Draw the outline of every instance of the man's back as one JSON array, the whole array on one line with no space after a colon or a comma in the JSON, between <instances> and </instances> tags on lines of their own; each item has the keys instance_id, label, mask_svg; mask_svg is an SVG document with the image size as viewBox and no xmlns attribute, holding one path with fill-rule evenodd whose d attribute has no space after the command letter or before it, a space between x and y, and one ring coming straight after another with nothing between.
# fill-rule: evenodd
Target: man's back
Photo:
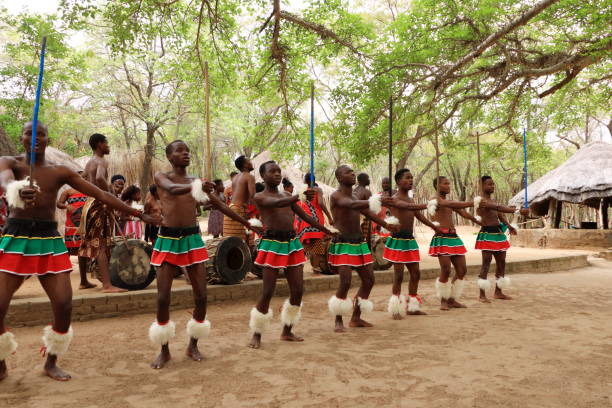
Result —
<instances>
[{"instance_id":1,"label":"man's back","mask_svg":"<svg viewBox=\"0 0 612 408\"><path fill-rule=\"evenodd\" d=\"M252 183L254 184L255 179L250 173L246 172L242 172L235 176L232 182L232 203L238 205L246 205L250 201L250 197L249 184Z\"/></svg>"},{"instance_id":2,"label":"man's back","mask_svg":"<svg viewBox=\"0 0 612 408\"><path fill-rule=\"evenodd\" d=\"M108 164L107 160L101 157L94 155L88 162L83 173L83 177L104 191L109 191L108 181Z\"/></svg>"}]
</instances>

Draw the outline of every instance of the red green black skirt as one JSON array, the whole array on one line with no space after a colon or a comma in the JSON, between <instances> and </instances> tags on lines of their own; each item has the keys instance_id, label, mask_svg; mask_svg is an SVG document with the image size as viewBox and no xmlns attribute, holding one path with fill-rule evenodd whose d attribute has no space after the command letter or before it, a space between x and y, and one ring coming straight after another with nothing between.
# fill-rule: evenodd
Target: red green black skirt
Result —
<instances>
[{"instance_id":1,"label":"red green black skirt","mask_svg":"<svg viewBox=\"0 0 612 408\"><path fill-rule=\"evenodd\" d=\"M505 251L511 247L505 233L507 226L503 223L497 226L482 226L476 240L475 249L489 251Z\"/></svg>"},{"instance_id":2,"label":"red green black skirt","mask_svg":"<svg viewBox=\"0 0 612 408\"><path fill-rule=\"evenodd\" d=\"M373 260L371 252L367 244L361 237L358 239L346 239L341 236L330 243L328 251L328 261L331 266L342 266L359 267L372 264Z\"/></svg>"},{"instance_id":3,"label":"red green black skirt","mask_svg":"<svg viewBox=\"0 0 612 408\"><path fill-rule=\"evenodd\" d=\"M403 230L397 233L394 233L386 240L382 258L393 263L412 263L420 261L420 257L418 245L412 234L409 232Z\"/></svg>"},{"instance_id":4,"label":"red green black skirt","mask_svg":"<svg viewBox=\"0 0 612 408\"><path fill-rule=\"evenodd\" d=\"M450 229L444 228L442 229L442 234L434 234L430 243L429 255L434 257L443 256L449 256L464 255L467 251L462 241L455 232L451 232Z\"/></svg>"},{"instance_id":5,"label":"red green black skirt","mask_svg":"<svg viewBox=\"0 0 612 408\"><path fill-rule=\"evenodd\" d=\"M52 221L42 221L26 219L9 218L0 241L0 271L22 276L27 276L53 274L69 272L73 269L64 240L57 230L57 223Z\"/></svg>"},{"instance_id":6,"label":"red green black skirt","mask_svg":"<svg viewBox=\"0 0 612 408\"><path fill-rule=\"evenodd\" d=\"M258 246L257 256L254 263L262 267L268 267L278 269L303 265L306 260L303 247L296 235L294 231L266 231Z\"/></svg>"},{"instance_id":7,"label":"red green black skirt","mask_svg":"<svg viewBox=\"0 0 612 408\"><path fill-rule=\"evenodd\" d=\"M209 257L200 233L199 226L173 228L162 226L156 239L150 263L154 266L160 266L165 263L181 267L186 267L207 261Z\"/></svg>"}]
</instances>

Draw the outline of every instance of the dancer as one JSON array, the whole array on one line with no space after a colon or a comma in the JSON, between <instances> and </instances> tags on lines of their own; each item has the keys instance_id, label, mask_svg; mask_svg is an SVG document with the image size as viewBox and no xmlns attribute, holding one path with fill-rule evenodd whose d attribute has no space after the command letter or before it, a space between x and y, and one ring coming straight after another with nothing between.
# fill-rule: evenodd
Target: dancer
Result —
<instances>
[{"instance_id":1,"label":"dancer","mask_svg":"<svg viewBox=\"0 0 612 408\"><path fill-rule=\"evenodd\" d=\"M353 187L356 180L354 172L349 166L343 165L336 168L335 175L340 187L331 195L331 210L336 227L341 234L332 240L329 249L328 261L331 266L337 269L340 278L340 282L336 295L331 297L328 302L329 310L335 318L335 332L344 332L343 316L353 313L349 323L349 327L371 327L372 325L361 318L361 314L373 310L373 303L368 299L372 288L374 284L373 261L371 253L364 239L359 222L359 218L361 214L395 232L398 230L397 226L388 224L376 216L374 212L370 210L370 200L358 200L353 194ZM347 298L352 276L352 269L356 269L361 279L361 284L354 302Z\"/></svg>"},{"instance_id":2,"label":"dancer","mask_svg":"<svg viewBox=\"0 0 612 408\"><path fill-rule=\"evenodd\" d=\"M66 214L64 240L70 256L78 256L78 260L80 279L79 289L84 289L95 288L96 285L88 281L87 275L88 265L88 258L83 257L78 255L78 250L81 244L81 236L78 232L83 208L87 200L87 196L72 188L68 188L62 192L57 202L57 208L66 210ZM79 176L83 173L79 171Z\"/></svg>"},{"instance_id":3,"label":"dancer","mask_svg":"<svg viewBox=\"0 0 612 408\"><path fill-rule=\"evenodd\" d=\"M37 276L50 301L53 312L53 324L45 327L43 333L43 342L47 357L44 368L47 375L53 379L65 381L70 379L70 375L57 366L57 358L67 351L73 335L71 325L72 291L69 273L72 267L66 247L55 222L56 200L59 188L66 184L109 207L138 216L148 222L160 222L126 205L107 191L103 191L85 180L77 173L64 166L51 164L44 159L48 140L47 127L38 121L36 133L34 185L29 186L32 122L28 122L23 127L20 140L27 154L19 156L5 156L0 158L0 184L7 193L10 212L6 227L0 242L0 380L8 375L5 359L17 349L13 334L7 331L4 321L13 295L27 276Z\"/></svg>"},{"instance_id":4,"label":"dancer","mask_svg":"<svg viewBox=\"0 0 612 408\"><path fill-rule=\"evenodd\" d=\"M232 180L231 203L229 206L234 212L242 217L247 218L247 209L249 204L252 204L253 197L256 191L255 186L255 177L250 173L254 170L251 160L242 155L235 160L235 166L240 171ZM244 229L240 223L225 215L223 223L224 236L235 236L244 240L251 249L254 245L254 237Z\"/></svg>"},{"instance_id":5,"label":"dancer","mask_svg":"<svg viewBox=\"0 0 612 408\"><path fill-rule=\"evenodd\" d=\"M145 199L144 211L147 214L161 217L162 215L161 205L159 201L159 196L157 192L157 185L153 184L149 187L149 191ZM145 241L150 243L154 246L159 230L159 226L152 224L145 224Z\"/></svg>"},{"instance_id":6,"label":"dancer","mask_svg":"<svg viewBox=\"0 0 612 408\"><path fill-rule=\"evenodd\" d=\"M475 248L482 251L482 268L479 275L478 284L480 289L479 302L490 303L486 296L486 290L490 289L490 283L487 278L488 272L493 256L496 262L496 284L493 299L509 300L513 298L501 292L510 286L510 278L505 277L505 266L506 252L510 245L505 234L505 230L509 230L511 234L516 235L516 229L508 223L503 213L512 213L529 216L529 208L516 209L516 207L500 205L491 197L495 190L495 183L490 176L485 175L481 177L482 198L476 197L475 203L479 202L477 213L482 218L480 231L477 237Z\"/></svg>"},{"instance_id":7,"label":"dancer","mask_svg":"<svg viewBox=\"0 0 612 408\"><path fill-rule=\"evenodd\" d=\"M391 197L387 196L382 196L382 204L390 208L393 218L387 218L385 221L399 225L399 231L395 232L386 240L382 258L393 263L394 271L394 278L391 298L389 299L388 310L394 319L399 320L404 309L410 315L426 315L421 309L422 300L418 294L418 286L420 278L420 257L418 245L413 235L414 221L415 217L424 224L437 232L438 228L419 211L427 208L427 204L416 204L414 200L409 193L413 186L413 176L408 169L404 168L399 170L393 175L399 190ZM407 306L405 298L401 294L401 287L404 275L404 266L410 272L410 279L408 288L409 298Z\"/></svg>"},{"instance_id":8,"label":"dancer","mask_svg":"<svg viewBox=\"0 0 612 408\"><path fill-rule=\"evenodd\" d=\"M433 220L439 224L439 231L433 236L430 244L429 255L438 258L440 266L440 275L435 284L436 291L441 303L440 310L446 311L450 308L464 308L467 307L459 302L463 291L467 269L465 256L466 250L461 239L457 235L453 220L453 211L465 218L479 225L479 221L464 209L473 206L473 202L450 201L446 199L451 189L450 180L443 176L433 179L433 185L438 193L436 197L438 205ZM456 272L453 281L449 281L452 265Z\"/></svg>"},{"instance_id":9,"label":"dancer","mask_svg":"<svg viewBox=\"0 0 612 408\"><path fill-rule=\"evenodd\" d=\"M159 172L154 176L157 187L165 223L160 228L151 259L151 264L157 267L157 284L158 296L156 321L150 326L149 337L152 342L161 347L161 353L150 366L155 369L161 369L171 359L168 343L175 334L175 323L170 320L169 311L172 281L182 267L186 269L193 292L195 306L192 317L187 324L187 334L190 340L186 353L188 357L196 361L201 361L203 357L198 349L198 340L208 337L210 329L210 323L206 318L207 297L207 276L204 262L209 258L201 236L196 217L196 204L208 202L245 228L251 228L247 220L233 212L212 192L215 187L210 181L203 183L201 179L188 176L186 170L190 163L190 150L186 143L180 140L175 140L166 146L166 156L173 169L168 172Z\"/></svg>"},{"instance_id":10,"label":"dancer","mask_svg":"<svg viewBox=\"0 0 612 408\"><path fill-rule=\"evenodd\" d=\"M250 321L250 328L254 332L248 347L260 348L262 334L266 331L273 316L272 310L268 308L275 289L279 269L284 269L290 292L290 298L286 299L281 310L281 320L284 325L280 340L291 341L304 341L301 337L296 336L292 331L299 321L301 316L303 285L303 265L305 261L304 251L296 235L293 225L294 213L311 225L330 236L331 232L316 220L308 215L298 204L299 196L293 196L284 191L280 192L278 188L282 178L280 166L275 161L267 161L260 166L259 171L265 185L265 190L255 195L254 199L262 217L266 230L258 247L258 254L254 263L263 268L263 287L262 294L256 306L251 310Z\"/></svg>"},{"instance_id":11,"label":"dancer","mask_svg":"<svg viewBox=\"0 0 612 408\"><path fill-rule=\"evenodd\" d=\"M358 185L354 188L353 193L358 200L368 200L372 195L371 191L369 190L370 180L368 173L360 173L357 177L357 181ZM361 227L362 233L369 249L371 249L372 242L372 221L368 217L364 216L361 219Z\"/></svg>"}]
</instances>

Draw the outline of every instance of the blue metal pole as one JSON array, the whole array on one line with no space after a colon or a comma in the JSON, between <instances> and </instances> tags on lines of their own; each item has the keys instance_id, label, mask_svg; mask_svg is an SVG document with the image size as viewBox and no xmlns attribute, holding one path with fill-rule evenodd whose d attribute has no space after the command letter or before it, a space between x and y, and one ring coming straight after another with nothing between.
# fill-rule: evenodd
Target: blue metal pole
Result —
<instances>
[{"instance_id":1,"label":"blue metal pole","mask_svg":"<svg viewBox=\"0 0 612 408\"><path fill-rule=\"evenodd\" d=\"M34 167L36 159L36 143L38 119L41 93L44 69L44 61L46 46L46 36L43 36L40 54L39 72L38 77L35 102L32 123L31 149L30 158L30 182L32 186L33 180Z\"/></svg>"},{"instance_id":2,"label":"blue metal pole","mask_svg":"<svg viewBox=\"0 0 612 408\"><path fill-rule=\"evenodd\" d=\"M311 85L311 104L310 127L310 187L313 188L314 186L314 81Z\"/></svg>"},{"instance_id":3,"label":"blue metal pole","mask_svg":"<svg viewBox=\"0 0 612 408\"><path fill-rule=\"evenodd\" d=\"M523 142L524 164L524 208L528 208L528 173L527 150L527 145L526 128L524 128L523 137Z\"/></svg>"}]
</instances>

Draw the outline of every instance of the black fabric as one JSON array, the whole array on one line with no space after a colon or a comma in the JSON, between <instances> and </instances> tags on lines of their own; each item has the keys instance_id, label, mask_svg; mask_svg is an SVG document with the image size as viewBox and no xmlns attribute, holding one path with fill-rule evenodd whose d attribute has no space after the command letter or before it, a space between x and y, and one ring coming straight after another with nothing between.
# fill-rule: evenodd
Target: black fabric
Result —
<instances>
[{"instance_id":1,"label":"black fabric","mask_svg":"<svg viewBox=\"0 0 612 408\"><path fill-rule=\"evenodd\" d=\"M171 227L161 226L159 231L159 235L169 237L175 238L179 238L188 236L200 233L200 229L198 225L186 227Z\"/></svg>"},{"instance_id":2,"label":"black fabric","mask_svg":"<svg viewBox=\"0 0 612 408\"><path fill-rule=\"evenodd\" d=\"M150 224L146 224L145 227L145 241L149 242L150 241L155 241L157 238L159 231L159 226L154 225Z\"/></svg>"},{"instance_id":3,"label":"black fabric","mask_svg":"<svg viewBox=\"0 0 612 408\"><path fill-rule=\"evenodd\" d=\"M5 234L23 237L34 237L43 238L60 236L60 235L57 229L57 222L53 221L28 219L12 218L8 218L7 222L2 233Z\"/></svg>"},{"instance_id":4,"label":"black fabric","mask_svg":"<svg viewBox=\"0 0 612 408\"><path fill-rule=\"evenodd\" d=\"M407 230L399 230L401 231L392 233L392 237L394 238L405 239L414 239L413 233Z\"/></svg>"},{"instance_id":5,"label":"black fabric","mask_svg":"<svg viewBox=\"0 0 612 408\"><path fill-rule=\"evenodd\" d=\"M264 239L269 239L283 242L287 242L290 241L296 237L296 233L294 230L288 231L270 230L266 230L263 236Z\"/></svg>"},{"instance_id":6,"label":"black fabric","mask_svg":"<svg viewBox=\"0 0 612 408\"><path fill-rule=\"evenodd\" d=\"M333 243L344 243L359 244L365 241L361 232L356 232L358 233L346 234L342 234L332 240Z\"/></svg>"},{"instance_id":7,"label":"black fabric","mask_svg":"<svg viewBox=\"0 0 612 408\"><path fill-rule=\"evenodd\" d=\"M503 231L501 225L501 224L497 226L482 226L480 230L480 232L493 233L502 233Z\"/></svg>"}]
</instances>

